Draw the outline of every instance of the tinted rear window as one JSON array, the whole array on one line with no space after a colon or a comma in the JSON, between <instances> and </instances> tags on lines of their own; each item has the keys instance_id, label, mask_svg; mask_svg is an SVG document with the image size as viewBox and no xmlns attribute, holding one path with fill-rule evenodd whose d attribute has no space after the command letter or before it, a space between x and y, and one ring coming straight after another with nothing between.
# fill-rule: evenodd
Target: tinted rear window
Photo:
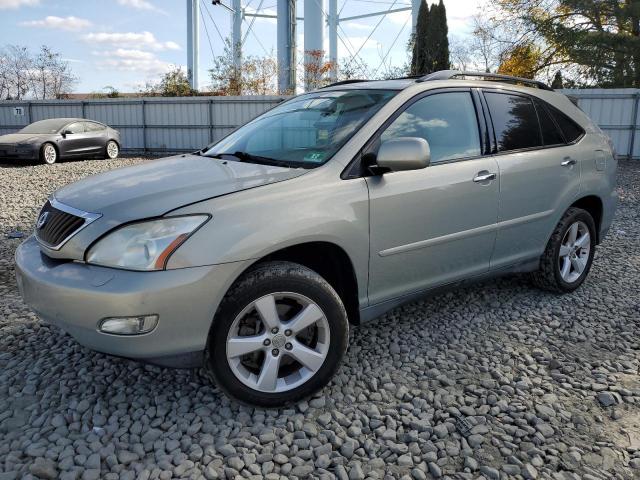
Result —
<instances>
[{"instance_id":1,"label":"tinted rear window","mask_svg":"<svg viewBox=\"0 0 640 480\"><path fill-rule=\"evenodd\" d=\"M564 144L564 137L553 119L548 112L544 104L537 100L535 102L541 127L544 145L546 146L559 145Z\"/></svg>"},{"instance_id":2,"label":"tinted rear window","mask_svg":"<svg viewBox=\"0 0 640 480\"><path fill-rule=\"evenodd\" d=\"M554 107L549 106L550 113L556 121L563 133L567 143L571 143L577 140L584 134L584 130L577 124L566 115Z\"/></svg>"},{"instance_id":3,"label":"tinted rear window","mask_svg":"<svg viewBox=\"0 0 640 480\"><path fill-rule=\"evenodd\" d=\"M533 103L529 97L499 93L487 92L485 96L489 107L499 152L537 147L542 145L541 133Z\"/></svg>"}]
</instances>

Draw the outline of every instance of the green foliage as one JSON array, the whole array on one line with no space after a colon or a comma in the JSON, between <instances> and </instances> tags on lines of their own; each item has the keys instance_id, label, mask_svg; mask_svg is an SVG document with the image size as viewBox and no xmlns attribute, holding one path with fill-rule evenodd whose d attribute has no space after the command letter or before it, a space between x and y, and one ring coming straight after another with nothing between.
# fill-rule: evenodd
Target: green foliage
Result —
<instances>
[{"instance_id":1,"label":"green foliage","mask_svg":"<svg viewBox=\"0 0 640 480\"><path fill-rule=\"evenodd\" d=\"M449 53L448 28L446 14L446 8L441 0L437 4L433 4L429 7L425 1L422 2L419 9L415 35L413 39L413 53L411 65L411 71L412 75L425 75L436 71L450 68Z\"/></svg>"},{"instance_id":2,"label":"green foliage","mask_svg":"<svg viewBox=\"0 0 640 480\"><path fill-rule=\"evenodd\" d=\"M542 66L562 64L575 66L586 83L602 87L633 87L640 88L640 0L538 0L496 0L499 6L514 23L519 23L523 32L528 32L529 40L544 44L546 48Z\"/></svg>"}]
</instances>

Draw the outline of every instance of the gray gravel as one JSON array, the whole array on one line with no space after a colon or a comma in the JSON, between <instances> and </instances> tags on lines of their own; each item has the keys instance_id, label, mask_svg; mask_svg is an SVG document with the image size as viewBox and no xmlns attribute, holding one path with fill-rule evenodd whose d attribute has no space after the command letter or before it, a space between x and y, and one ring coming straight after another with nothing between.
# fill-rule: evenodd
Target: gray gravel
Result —
<instances>
[{"instance_id":1,"label":"gray gravel","mask_svg":"<svg viewBox=\"0 0 640 480\"><path fill-rule=\"evenodd\" d=\"M265 478L414 479L437 478L600 479L640 477L640 298L640 162L621 162L619 176L621 204L610 235L598 249L591 276L574 295L556 296L533 289L524 277L512 277L460 290L401 308L354 332L345 363L332 383L313 398L287 409L265 411L232 404L197 371L161 369L91 352L60 331L41 322L19 299L13 272L13 253L20 240L5 238L10 231L31 229L38 209L53 189L89 174L146 160L133 158L114 161L69 162L54 166L0 167L0 480L38 478L48 479Z\"/></svg>"}]
</instances>

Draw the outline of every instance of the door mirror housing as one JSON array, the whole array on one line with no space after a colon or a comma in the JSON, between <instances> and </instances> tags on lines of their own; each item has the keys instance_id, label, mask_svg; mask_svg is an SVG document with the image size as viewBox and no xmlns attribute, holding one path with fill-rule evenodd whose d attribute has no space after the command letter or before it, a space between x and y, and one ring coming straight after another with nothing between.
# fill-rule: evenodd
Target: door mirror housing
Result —
<instances>
[{"instance_id":1,"label":"door mirror housing","mask_svg":"<svg viewBox=\"0 0 640 480\"><path fill-rule=\"evenodd\" d=\"M73 133L71 130L67 129L66 129L62 131L61 135L64 137L65 137L70 134L74 134Z\"/></svg>"},{"instance_id":2,"label":"door mirror housing","mask_svg":"<svg viewBox=\"0 0 640 480\"><path fill-rule=\"evenodd\" d=\"M376 159L376 165L378 168L390 171L402 171L422 169L430 166L430 148L428 143L424 138L414 137L400 137L384 141L379 148Z\"/></svg>"}]
</instances>

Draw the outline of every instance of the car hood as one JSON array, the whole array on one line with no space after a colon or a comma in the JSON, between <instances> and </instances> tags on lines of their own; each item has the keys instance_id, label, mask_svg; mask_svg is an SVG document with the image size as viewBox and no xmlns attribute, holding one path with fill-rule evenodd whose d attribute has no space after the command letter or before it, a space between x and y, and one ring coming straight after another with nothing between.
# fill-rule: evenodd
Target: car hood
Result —
<instances>
[{"instance_id":1,"label":"car hood","mask_svg":"<svg viewBox=\"0 0 640 480\"><path fill-rule=\"evenodd\" d=\"M18 133L9 134L0 136L0 144L9 144L24 143L41 139L49 137L53 134L32 134Z\"/></svg>"},{"instance_id":2,"label":"car hood","mask_svg":"<svg viewBox=\"0 0 640 480\"><path fill-rule=\"evenodd\" d=\"M85 211L104 215L111 224L162 215L181 206L243 190L289 179L304 174L307 170L278 167L232 161L226 161L190 154L155 160L139 165L118 169L92 176L71 184L57 191L54 195L57 200L69 206Z\"/></svg>"}]
</instances>

